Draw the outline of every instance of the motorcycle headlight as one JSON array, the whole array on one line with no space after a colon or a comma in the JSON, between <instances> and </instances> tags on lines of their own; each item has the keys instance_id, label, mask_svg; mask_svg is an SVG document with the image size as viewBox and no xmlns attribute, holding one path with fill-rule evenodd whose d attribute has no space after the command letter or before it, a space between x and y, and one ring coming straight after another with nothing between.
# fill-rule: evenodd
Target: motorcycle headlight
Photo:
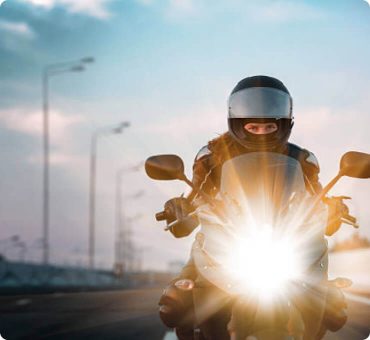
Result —
<instances>
[{"instance_id":1,"label":"motorcycle headlight","mask_svg":"<svg viewBox=\"0 0 370 340\"><path fill-rule=\"evenodd\" d=\"M293 240L286 238L282 238L274 237L273 233L265 230L264 232L255 233L254 235L249 235L248 238L240 238L233 246L233 250L227 265L231 275L238 284L245 288L247 294L251 294L260 298L270 300L274 297L284 293L287 290L289 281L297 279L300 275L298 259Z\"/></svg>"}]
</instances>

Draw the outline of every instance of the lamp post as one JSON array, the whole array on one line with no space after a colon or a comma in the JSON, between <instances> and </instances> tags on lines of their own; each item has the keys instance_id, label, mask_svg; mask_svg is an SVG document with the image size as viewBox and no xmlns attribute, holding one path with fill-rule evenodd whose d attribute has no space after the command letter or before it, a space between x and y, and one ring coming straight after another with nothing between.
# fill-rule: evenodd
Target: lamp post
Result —
<instances>
[{"instance_id":1,"label":"lamp post","mask_svg":"<svg viewBox=\"0 0 370 340\"><path fill-rule=\"evenodd\" d=\"M48 65L44 68L42 76L42 85L43 107L43 264L49 264L49 78L52 76L69 72L79 72L84 71L84 64L95 62L93 57L86 57L79 60L73 61L62 62Z\"/></svg>"},{"instance_id":2,"label":"lamp post","mask_svg":"<svg viewBox=\"0 0 370 340\"><path fill-rule=\"evenodd\" d=\"M122 247L126 237L125 232L122 228L124 220L123 218L122 203L122 183L123 175L128 172L135 172L140 171L143 165L143 162L141 162L136 165L128 167L124 167L118 170L116 174L116 186L115 184L116 192L116 208L115 210L116 216L115 220L116 224L115 232L114 251L114 269L117 273L122 274L123 272L123 260L124 256ZM133 196L130 195L131 198L137 198L142 196L143 191L139 191Z\"/></svg>"},{"instance_id":3,"label":"lamp post","mask_svg":"<svg viewBox=\"0 0 370 340\"><path fill-rule=\"evenodd\" d=\"M96 130L93 134L91 139L90 152L90 171L89 194L89 243L88 251L89 261L89 265L90 269L94 269L95 247L95 202L96 180L96 170L97 148L97 143L98 139L101 135L112 134L118 134L122 133L123 129L130 126L129 122L126 121L121 123L115 127L107 127Z\"/></svg>"},{"instance_id":4,"label":"lamp post","mask_svg":"<svg viewBox=\"0 0 370 340\"><path fill-rule=\"evenodd\" d=\"M13 235L11 236L0 240L0 250L5 257L7 256L7 252L8 248L13 246L20 242L20 238L19 235ZM1 256L1 252L0 254Z\"/></svg>"},{"instance_id":5,"label":"lamp post","mask_svg":"<svg viewBox=\"0 0 370 340\"><path fill-rule=\"evenodd\" d=\"M126 172L130 171L134 172L140 170L143 164L142 162L137 165L129 168L123 168L117 171L116 178L116 227L114 247L114 267L117 272L124 272L124 264L127 252L127 247L129 243L128 239L129 235L128 225L127 224L131 221L123 216L122 205L122 182L123 176ZM143 190L140 190L135 193L125 197L132 199L137 199L143 196L144 192ZM142 216L136 215L135 218L138 218Z\"/></svg>"},{"instance_id":6,"label":"lamp post","mask_svg":"<svg viewBox=\"0 0 370 340\"><path fill-rule=\"evenodd\" d=\"M123 251L124 256L124 260L126 264L126 269L131 272L135 270L135 262L138 258L138 251L132 237L133 233L131 226L133 222L138 220L143 217L143 213L139 213L135 215L125 219L126 224L125 225L125 233L124 231L125 238L123 243L125 248ZM137 199L143 195L145 191L139 191L139 192L129 197Z\"/></svg>"},{"instance_id":7,"label":"lamp post","mask_svg":"<svg viewBox=\"0 0 370 340\"><path fill-rule=\"evenodd\" d=\"M19 261L24 262L26 261L26 255L28 248L25 242L22 241L15 244L16 247L20 249L19 256Z\"/></svg>"}]
</instances>

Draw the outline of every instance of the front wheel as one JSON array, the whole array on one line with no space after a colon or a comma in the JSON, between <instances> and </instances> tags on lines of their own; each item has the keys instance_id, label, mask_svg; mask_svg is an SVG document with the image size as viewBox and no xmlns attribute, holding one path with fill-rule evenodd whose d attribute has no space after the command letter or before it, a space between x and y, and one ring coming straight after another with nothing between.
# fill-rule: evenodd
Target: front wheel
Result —
<instances>
[{"instance_id":1,"label":"front wheel","mask_svg":"<svg viewBox=\"0 0 370 340\"><path fill-rule=\"evenodd\" d=\"M287 303L271 306L264 307L259 304L257 309L251 301L237 301L233 307L231 320L229 325L230 339L233 340L303 340L304 326L303 320L299 311L293 304Z\"/></svg>"}]
</instances>

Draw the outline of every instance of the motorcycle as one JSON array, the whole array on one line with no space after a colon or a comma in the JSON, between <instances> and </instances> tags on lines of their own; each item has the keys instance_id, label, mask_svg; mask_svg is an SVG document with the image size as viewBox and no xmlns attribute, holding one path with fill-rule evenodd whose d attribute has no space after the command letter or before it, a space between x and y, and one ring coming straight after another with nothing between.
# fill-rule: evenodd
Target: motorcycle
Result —
<instances>
[{"instance_id":1,"label":"motorcycle","mask_svg":"<svg viewBox=\"0 0 370 340\"><path fill-rule=\"evenodd\" d=\"M352 285L350 280L343 278L328 281L328 245L325 235L325 228L328 216L327 206L322 202L325 196L341 177L370 178L370 154L351 151L342 156L338 173L318 195L310 195L307 191L303 171L298 161L285 155L266 152L253 152L230 159L223 164L218 195L212 197L193 185L184 173L183 159L175 155L159 155L148 158L145 164L146 173L150 178L158 180L182 180L190 186L195 194L192 203L195 209L189 216L198 218L200 227L192 247L192 256L199 275L192 288L197 327L227 304L231 304L231 315L228 329L231 339L264 340L282 340L321 339L326 330L322 328L323 320L333 324L331 330L338 328L330 317L339 317L340 328L347 320L341 309L345 303L332 307L332 316L328 315L328 297L334 289L341 299L344 295L338 290ZM357 228L356 219L347 214L342 221ZM156 214L157 221L166 219L166 211ZM167 231L182 221L174 221L165 227Z\"/></svg>"}]
</instances>

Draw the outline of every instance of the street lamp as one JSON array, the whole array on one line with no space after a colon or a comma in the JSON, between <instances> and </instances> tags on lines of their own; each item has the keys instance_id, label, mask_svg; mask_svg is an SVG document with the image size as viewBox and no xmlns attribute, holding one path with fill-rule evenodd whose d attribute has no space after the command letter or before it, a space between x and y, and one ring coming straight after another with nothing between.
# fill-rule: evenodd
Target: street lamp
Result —
<instances>
[{"instance_id":1,"label":"street lamp","mask_svg":"<svg viewBox=\"0 0 370 340\"><path fill-rule=\"evenodd\" d=\"M131 227L133 222L138 220L144 216L141 212L137 214L129 217L125 219L125 238L123 241L124 247L123 252L124 260L126 264L126 269L132 272L134 269L134 263L138 258L138 250L134 244L132 236L133 232ZM140 191L138 194L130 195L130 197L134 198L138 198L143 195L144 191Z\"/></svg>"},{"instance_id":2,"label":"street lamp","mask_svg":"<svg viewBox=\"0 0 370 340\"><path fill-rule=\"evenodd\" d=\"M19 261L24 262L25 262L26 258L27 248L27 246L25 242L22 241L17 243L16 242L15 247L16 247L20 249L19 256Z\"/></svg>"},{"instance_id":3,"label":"street lamp","mask_svg":"<svg viewBox=\"0 0 370 340\"><path fill-rule=\"evenodd\" d=\"M124 129L130 126L130 124L127 120L114 127L107 127L96 130L93 134L91 139L90 156L90 173L89 196L89 251L88 249L89 257L89 266L92 270L94 268L95 246L95 198L96 176L96 169L97 147L97 143L98 139L101 135L114 134L118 134L122 133Z\"/></svg>"},{"instance_id":4,"label":"street lamp","mask_svg":"<svg viewBox=\"0 0 370 340\"><path fill-rule=\"evenodd\" d=\"M1 248L0 249L2 253L2 255L6 257L8 248L13 246L20 242L20 238L19 235L13 235L11 236L0 240L0 244ZM1 252L0 254L1 256Z\"/></svg>"},{"instance_id":5,"label":"street lamp","mask_svg":"<svg viewBox=\"0 0 370 340\"><path fill-rule=\"evenodd\" d=\"M122 230L123 223L128 221L123 218L122 203L122 183L123 175L128 172L136 172L141 170L143 166L143 162L141 162L136 165L129 167L125 167L118 170L116 174L116 226L114 246L114 267L116 271L121 273L123 270L123 260L124 256L123 251L127 251L125 249L121 249L126 242L127 235L126 230ZM140 197L144 194L144 190L140 190L133 195L128 196L133 199L136 199Z\"/></svg>"},{"instance_id":6,"label":"street lamp","mask_svg":"<svg viewBox=\"0 0 370 340\"><path fill-rule=\"evenodd\" d=\"M43 264L49 264L49 77L68 72L79 72L84 71L84 64L95 62L93 57L86 57L79 60L56 63L47 65L43 71L42 78L43 112Z\"/></svg>"}]
</instances>

